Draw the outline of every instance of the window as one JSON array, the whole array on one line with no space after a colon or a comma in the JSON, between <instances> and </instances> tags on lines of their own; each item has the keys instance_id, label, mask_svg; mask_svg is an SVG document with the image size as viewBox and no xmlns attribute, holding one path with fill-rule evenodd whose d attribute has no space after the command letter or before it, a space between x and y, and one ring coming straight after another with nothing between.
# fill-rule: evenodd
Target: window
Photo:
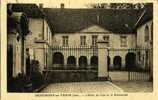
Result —
<instances>
[{"instance_id":1,"label":"window","mask_svg":"<svg viewBox=\"0 0 158 100\"><path fill-rule=\"evenodd\" d=\"M149 39L149 27L147 25L145 28L145 41L146 43Z\"/></svg>"},{"instance_id":2,"label":"window","mask_svg":"<svg viewBox=\"0 0 158 100\"><path fill-rule=\"evenodd\" d=\"M63 36L63 46L68 46L68 36Z\"/></svg>"},{"instance_id":3,"label":"window","mask_svg":"<svg viewBox=\"0 0 158 100\"><path fill-rule=\"evenodd\" d=\"M98 36L97 35L93 35L92 38L92 45L95 46L97 41Z\"/></svg>"},{"instance_id":4,"label":"window","mask_svg":"<svg viewBox=\"0 0 158 100\"><path fill-rule=\"evenodd\" d=\"M121 47L126 47L127 45L127 37L125 36L121 36Z\"/></svg>"},{"instance_id":5,"label":"window","mask_svg":"<svg viewBox=\"0 0 158 100\"><path fill-rule=\"evenodd\" d=\"M109 36L103 36L104 41L108 42L108 44L107 44L109 47Z\"/></svg>"},{"instance_id":6,"label":"window","mask_svg":"<svg viewBox=\"0 0 158 100\"><path fill-rule=\"evenodd\" d=\"M81 36L80 39L80 45L86 45L86 36Z\"/></svg>"}]
</instances>

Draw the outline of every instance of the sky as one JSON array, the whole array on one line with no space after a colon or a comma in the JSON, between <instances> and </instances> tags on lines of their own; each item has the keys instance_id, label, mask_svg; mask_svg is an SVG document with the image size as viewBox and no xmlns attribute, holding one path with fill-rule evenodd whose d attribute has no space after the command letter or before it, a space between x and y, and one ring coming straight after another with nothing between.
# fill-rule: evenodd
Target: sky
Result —
<instances>
[{"instance_id":1,"label":"sky","mask_svg":"<svg viewBox=\"0 0 158 100\"><path fill-rule=\"evenodd\" d=\"M44 5L44 7L57 8L59 8L61 3L64 3L66 9L67 8L86 8L88 4L95 3L102 3L109 2L109 0L7 0L7 2L12 3L18 2L19 3L38 3L36 4L41 3L45 4ZM120 0L113 0L113 2L120 2ZM132 2L136 0L129 0L128 3L129 1ZM124 1L128 2L125 0L124 0ZM138 0L137 1L138 3Z\"/></svg>"},{"instance_id":2,"label":"sky","mask_svg":"<svg viewBox=\"0 0 158 100\"><path fill-rule=\"evenodd\" d=\"M100 1L105 2L105 0L6 0L10 3L12 2L27 3L38 3L36 2L41 3L45 4L44 5L44 7L52 7L59 8L61 3L64 3L66 9L67 8L85 8L87 4L92 3L102 2Z\"/></svg>"}]
</instances>

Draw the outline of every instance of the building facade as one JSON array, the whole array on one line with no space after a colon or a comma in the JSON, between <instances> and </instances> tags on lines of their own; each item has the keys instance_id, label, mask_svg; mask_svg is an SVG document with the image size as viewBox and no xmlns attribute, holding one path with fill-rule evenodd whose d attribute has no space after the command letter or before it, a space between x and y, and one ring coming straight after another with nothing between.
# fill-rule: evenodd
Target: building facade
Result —
<instances>
[{"instance_id":1,"label":"building facade","mask_svg":"<svg viewBox=\"0 0 158 100\"><path fill-rule=\"evenodd\" d=\"M51 40L52 34L48 24L47 25L47 21L43 18L29 18L29 29L31 32L26 38L26 48L28 48L29 49L30 59L38 60L40 64L40 71L45 70L43 69L49 66L50 67L52 63L50 62L52 61L51 58L52 57L51 54L51 45L52 41Z\"/></svg>"},{"instance_id":2,"label":"building facade","mask_svg":"<svg viewBox=\"0 0 158 100\"><path fill-rule=\"evenodd\" d=\"M121 51L114 52L110 51L109 56L110 60L109 65L110 67L114 67L114 59L117 59L117 57L120 57L122 61L121 62L122 67L125 67L125 58L128 52L127 50L123 51L120 50L123 49L128 49L135 48L136 44L135 39L136 41L136 37L135 34L118 34L110 32L105 29L104 29L97 25L94 25L90 27L82 30L80 32L72 33L61 34L59 33L54 35L52 41L53 39L53 46L54 48L57 46L63 47L63 50L60 50L59 53L62 53L64 57L64 65L67 65L69 61L67 60L71 57L75 58L76 60L76 66L79 66L79 60L82 56L86 57L87 61L87 65L91 66L92 61L93 63L92 59L98 58L97 56L97 52L95 55L93 51L94 48L96 51L98 43L97 45L98 40L103 40L108 42L108 46L106 47L110 50L111 49L117 49ZM74 53L71 53L71 51L64 50L64 48L77 48L84 49L85 47L85 50L78 51L78 53L74 51ZM90 50L87 49L92 49ZM56 59L55 56L54 58ZM106 62L106 57L105 60Z\"/></svg>"},{"instance_id":3,"label":"building facade","mask_svg":"<svg viewBox=\"0 0 158 100\"><path fill-rule=\"evenodd\" d=\"M97 65L99 60L98 57L98 41L102 41L107 42L108 56L109 57L105 57L105 62L108 62L109 68L112 69L124 70L131 68L140 67L140 69L144 69L146 65L139 64L140 62L138 61L139 57L137 52L139 51L144 52L148 49L146 48L139 50L138 45L140 45L142 41L142 38L139 33L139 29L135 29L134 26L138 21L141 15L144 11L144 9L138 10L131 10L123 9L119 10L107 9L66 9L62 8L57 9L45 8L45 12L52 25L54 28L54 34L52 37L52 43L53 53L52 57L53 61L53 67L62 66L68 67L70 63L76 66L73 66L78 68L78 67L82 66L82 62L86 66L91 68L94 65L92 64ZM147 63L150 59L145 57L146 61L143 62ZM53 59L58 59L57 58L61 60L55 60Z\"/></svg>"},{"instance_id":4,"label":"building facade","mask_svg":"<svg viewBox=\"0 0 158 100\"><path fill-rule=\"evenodd\" d=\"M48 22L44 15L41 8L34 4L8 4L8 8L12 10L13 14L12 15L8 17L8 50L10 50L13 52L8 52L8 56L12 56L10 57L8 57L8 62L9 66L12 66L12 68L10 68L10 71L14 78L15 77L21 73L26 75L30 74L32 60L37 60L39 63L39 68L41 72L43 71L45 67L51 66L52 62L51 57L52 59L51 52L51 48L52 40L51 42L52 33L49 27ZM22 28L23 27L17 24L19 23L26 23L27 25L27 35L24 36L26 37L21 38L21 32L20 28ZM21 19L20 19L22 15L27 15L27 19L22 21ZM25 29L26 31L26 27L24 27ZM23 47L21 46L24 45ZM22 67L23 69L20 68Z\"/></svg>"}]
</instances>

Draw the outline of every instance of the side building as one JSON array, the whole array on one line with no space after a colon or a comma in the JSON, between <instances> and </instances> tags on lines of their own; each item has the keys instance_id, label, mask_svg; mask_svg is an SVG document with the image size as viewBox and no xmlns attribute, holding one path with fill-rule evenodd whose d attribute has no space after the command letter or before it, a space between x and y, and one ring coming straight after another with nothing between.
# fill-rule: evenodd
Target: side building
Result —
<instances>
[{"instance_id":1,"label":"side building","mask_svg":"<svg viewBox=\"0 0 158 100\"><path fill-rule=\"evenodd\" d=\"M31 70L31 66L32 60L37 60L39 63L39 68L41 72L43 71L45 67L51 66L52 62L51 57L52 59L51 53L52 49L51 51L52 35L52 31L49 26L48 21L45 16L43 12L42 13L42 8L39 8L42 6L38 6L35 4L11 4L11 8L13 12L20 13L25 13L27 16L27 20L28 28L29 32L28 33L26 37L25 35L24 42L25 46L24 51L24 56L25 56L24 60L24 64L26 71L25 69L24 74L29 74ZM14 54L13 55L14 57Z\"/></svg>"},{"instance_id":2,"label":"side building","mask_svg":"<svg viewBox=\"0 0 158 100\"><path fill-rule=\"evenodd\" d=\"M148 4L140 16L135 25L135 29L137 30L137 41L136 39L137 43L136 48L140 49L140 51L137 52L138 60L137 60L139 65L141 65L145 67L150 67L151 75L153 75L153 6L150 5L152 4ZM143 48L144 50L143 52L142 50Z\"/></svg>"}]
</instances>

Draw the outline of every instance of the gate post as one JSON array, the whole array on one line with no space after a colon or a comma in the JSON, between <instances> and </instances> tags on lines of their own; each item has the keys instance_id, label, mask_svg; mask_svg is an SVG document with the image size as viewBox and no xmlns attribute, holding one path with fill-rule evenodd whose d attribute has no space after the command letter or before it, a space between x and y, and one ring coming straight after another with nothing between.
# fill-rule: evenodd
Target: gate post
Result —
<instances>
[{"instance_id":1,"label":"gate post","mask_svg":"<svg viewBox=\"0 0 158 100\"><path fill-rule=\"evenodd\" d=\"M102 41L99 41L97 42L98 46L98 80L107 80L108 76L108 66L107 62L108 50L107 46L108 42L106 41L100 40Z\"/></svg>"}]
</instances>

